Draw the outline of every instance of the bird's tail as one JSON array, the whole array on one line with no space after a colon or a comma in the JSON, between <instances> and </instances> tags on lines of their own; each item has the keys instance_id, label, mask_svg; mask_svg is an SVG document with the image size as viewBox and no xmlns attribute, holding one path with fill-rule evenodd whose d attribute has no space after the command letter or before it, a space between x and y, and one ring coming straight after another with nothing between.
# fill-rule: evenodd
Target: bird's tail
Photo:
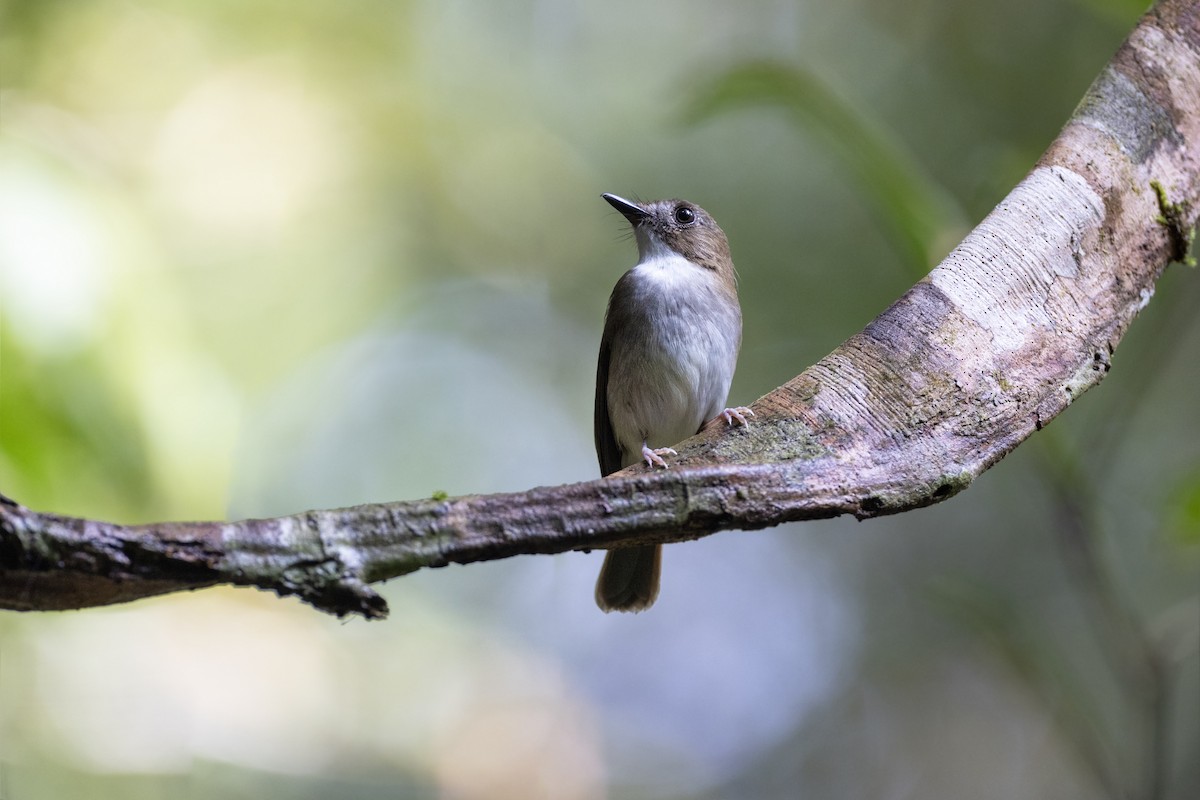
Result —
<instances>
[{"instance_id":1,"label":"bird's tail","mask_svg":"<svg viewBox=\"0 0 1200 800\"><path fill-rule=\"evenodd\" d=\"M661 567L661 545L652 545L608 550L596 585L595 598L598 606L604 611L638 612L649 608L658 596Z\"/></svg>"}]
</instances>

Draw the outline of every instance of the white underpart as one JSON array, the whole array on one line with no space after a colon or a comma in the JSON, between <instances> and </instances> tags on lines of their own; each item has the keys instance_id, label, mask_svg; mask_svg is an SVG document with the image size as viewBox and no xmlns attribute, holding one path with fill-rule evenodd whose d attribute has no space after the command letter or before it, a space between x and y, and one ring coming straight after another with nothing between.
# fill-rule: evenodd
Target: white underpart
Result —
<instances>
[{"instance_id":1,"label":"white underpart","mask_svg":"<svg viewBox=\"0 0 1200 800\"><path fill-rule=\"evenodd\" d=\"M637 282L638 310L655 321L644 328L654 333L639 341L624 337L613 342L608 385L610 419L626 465L640 461L643 442L653 448L672 444L694 435L702 423L722 412L735 369L741 322L721 292L718 275L692 263L662 244L656 237L639 228L638 241L641 260L632 272ZM627 387L623 397L619 387Z\"/></svg>"}]
</instances>

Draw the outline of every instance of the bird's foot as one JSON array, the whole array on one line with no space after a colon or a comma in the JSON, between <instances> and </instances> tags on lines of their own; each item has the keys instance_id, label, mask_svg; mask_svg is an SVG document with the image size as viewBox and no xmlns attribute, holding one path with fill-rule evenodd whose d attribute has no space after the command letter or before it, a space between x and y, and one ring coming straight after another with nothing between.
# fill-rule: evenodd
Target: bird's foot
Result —
<instances>
[{"instance_id":1,"label":"bird's foot","mask_svg":"<svg viewBox=\"0 0 1200 800\"><path fill-rule=\"evenodd\" d=\"M736 407L734 408L727 408L723 410L719 416L723 417L728 425L732 426L735 419L741 427L748 427L748 422L745 416L755 416L753 410L748 407Z\"/></svg>"},{"instance_id":2,"label":"bird's foot","mask_svg":"<svg viewBox=\"0 0 1200 800\"><path fill-rule=\"evenodd\" d=\"M670 448L665 448L651 449L648 445L644 443L641 452L642 456L645 460L648 467L659 466L665 468L669 467L667 463L662 457L664 455L677 455L676 451Z\"/></svg>"}]
</instances>

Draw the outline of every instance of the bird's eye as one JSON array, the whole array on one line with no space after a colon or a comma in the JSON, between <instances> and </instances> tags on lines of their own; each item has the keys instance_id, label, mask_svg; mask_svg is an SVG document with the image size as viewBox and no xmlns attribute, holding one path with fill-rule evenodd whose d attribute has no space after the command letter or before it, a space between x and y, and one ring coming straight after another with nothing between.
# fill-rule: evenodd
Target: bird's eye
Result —
<instances>
[{"instance_id":1,"label":"bird's eye","mask_svg":"<svg viewBox=\"0 0 1200 800\"><path fill-rule=\"evenodd\" d=\"M696 213L690 208L686 206L679 206L674 213L674 217L676 222L681 225L687 225L696 221Z\"/></svg>"}]
</instances>

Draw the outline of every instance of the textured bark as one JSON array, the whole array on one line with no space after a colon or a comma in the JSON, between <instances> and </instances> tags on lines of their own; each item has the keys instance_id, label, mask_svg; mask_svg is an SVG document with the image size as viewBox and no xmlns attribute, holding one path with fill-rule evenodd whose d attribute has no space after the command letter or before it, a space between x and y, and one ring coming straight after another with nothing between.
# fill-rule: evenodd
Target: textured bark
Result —
<instances>
[{"instance_id":1,"label":"textured bark","mask_svg":"<svg viewBox=\"0 0 1200 800\"><path fill-rule=\"evenodd\" d=\"M606 479L518 493L371 505L264 520L123 526L30 511L10 501L0 504L0 607L28 610L85 607L220 583L252 585L297 596L330 613L382 616L387 606L366 584L420 569L510 556L695 538L728 527L748 529L845 514L867 517L919 508L954 495L1104 377L1115 348L1169 262L1187 259L1200 200L1200 2L1165 0L1146 15L1086 95L1068 124L1028 176L939 266L863 330L809 369L756 402L753 425L730 430L716 424L681 445L671 470L631 467Z\"/></svg>"}]
</instances>

